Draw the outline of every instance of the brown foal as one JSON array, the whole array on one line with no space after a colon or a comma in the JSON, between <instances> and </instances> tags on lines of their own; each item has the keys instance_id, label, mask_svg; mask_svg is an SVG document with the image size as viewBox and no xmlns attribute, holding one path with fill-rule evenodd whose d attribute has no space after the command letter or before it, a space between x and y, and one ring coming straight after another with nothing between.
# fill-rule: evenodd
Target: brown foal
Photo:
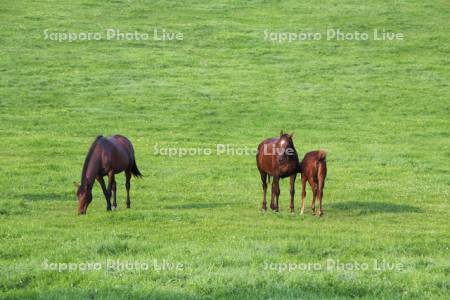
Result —
<instances>
[{"instance_id":1,"label":"brown foal","mask_svg":"<svg viewBox=\"0 0 450 300\"><path fill-rule=\"evenodd\" d=\"M311 187L313 194L312 202L311 207L313 214L315 213L315 206L316 196L318 199L320 208L319 209L318 216L322 216L324 212L323 211L322 202L324 185L327 172L326 159L326 152L322 150L313 151L306 153L300 165L301 178L302 184L302 201L301 214L303 214L305 205L306 189L306 180Z\"/></svg>"}]
</instances>

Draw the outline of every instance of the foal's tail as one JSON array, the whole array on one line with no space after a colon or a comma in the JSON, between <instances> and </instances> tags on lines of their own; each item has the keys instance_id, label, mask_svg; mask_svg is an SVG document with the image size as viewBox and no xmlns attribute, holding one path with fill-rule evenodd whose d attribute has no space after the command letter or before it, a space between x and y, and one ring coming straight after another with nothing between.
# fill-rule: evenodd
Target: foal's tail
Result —
<instances>
[{"instance_id":1,"label":"foal's tail","mask_svg":"<svg viewBox=\"0 0 450 300\"><path fill-rule=\"evenodd\" d=\"M326 160L326 151L324 150L318 150L318 159L319 161L323 161Z\"/></svg>"},{"instance_id":2,"label":"foal's tail","mask_svg":"<svg viewBox=\"0 0 450 300\"><path fill-rule=\"evenodd\" d=\"M320 199L321 199L325 182L326 175L327 171L326 160L326 152L323 150L319 150L318 161L317 178L318 176L318 189L320 193Z\"/></svg>"},{"instance_id":3,"label":"foal's tail","mask_svg":"<svg viewBox=\"0 0 450 300\"><path fill-rule=\"evenodd\" d=\"M131 170L132 175L136 177L143 177L143 176L138 168L136 164L136 162L137 161L133 160L133 164Z\"/></svg>"}]
</instances>

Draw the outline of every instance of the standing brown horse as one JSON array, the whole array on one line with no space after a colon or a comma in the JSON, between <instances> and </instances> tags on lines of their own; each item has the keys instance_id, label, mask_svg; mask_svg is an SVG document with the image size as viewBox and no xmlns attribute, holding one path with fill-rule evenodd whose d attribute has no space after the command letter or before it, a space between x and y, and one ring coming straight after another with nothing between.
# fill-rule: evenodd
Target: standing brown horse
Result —
<instances>
[{"instance_id":1,"label":"standing brown horse","mask_svg":"<svg viewBox=\"0 0 450 300\"><path fill-rule=\"evenodd\" d=\"M108 138L99 135L92 144L85 159L81 177L81 184L78 184L77 196L79 203L79 214L85 214L88 206L92 200L92 189L96 179L100 184L106 199L107 205L107 211L111 210L111 196L113 193L113 207L117 208L116 197L116 187L115 174L125 171L127 196L126 205L130 209L130 194L129 196L131 174L138 178L142 176L136 164L133 147L131 143L126 137L119 135L115 135ZM106 188L103 176L108 175L108 185Z\"/></svg>"},{"instance_id":2,"label":"standing brown horse","mask_svg":"<svg viewBox=\"0 0 450 300\"><path fill-rule=\"evenodd\" d=\"M284 134L282 130L279 138L270 138L265 140L259 144L256 159L257 166L261 176L263 191L263 195L262 210L267 210L266 204L267 178L269 175L269 183L271 175L273 177L271 198L271 209L278 212L279 210L278 201L280 193L279 182L280 178L284 178L290 176L290 211L294 212L294 204L295 184L296 176L299 171L299 160L292 139L293 134Z\"/></svg>"},{"instance_id":3,"label":"standing brown horse","mask_svg":"<svg viewBox=\"0 0 450 300\"><path fill-rule=\"evenodd\" d=\"M301 214L303 214L305 205L306 189L306 181L308 181L313 193L313 196L311 206L313 214L315 213L315 203L316 197L318 198L320 207L318 215L319 216L323 215L322 199L323 195L323 190L325 183L325 179L327 174L326 157L326 152L323 150L319 150L317 151L313 151L306 153L300 165L301 178L302 184L302 201Z\"/></svg>"}]
</instances>

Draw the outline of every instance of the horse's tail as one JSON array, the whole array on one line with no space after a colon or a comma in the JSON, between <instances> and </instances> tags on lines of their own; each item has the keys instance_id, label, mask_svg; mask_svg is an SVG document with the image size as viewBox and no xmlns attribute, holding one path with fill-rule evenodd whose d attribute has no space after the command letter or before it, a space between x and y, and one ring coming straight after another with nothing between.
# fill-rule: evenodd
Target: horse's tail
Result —
<instances>
[{"instance_id":1,"label":"horse's tail","mask_svg":"<svg viewBox=\"0 0 450 300\"><path fill-rule=\"evenodd\" d=\"M270 184L271 177L272 176L268 175L268 184Z\"/></svg>"},{"instance_id":2,"label":"horse's tail","mask_svg":"<svg viewBox=\"0 0 450 300\"><path fill-rule=\"evenodd\" d=\"M136 177L143 177L143 176L137 166L135 159L133 159L133 164L131 170L132 175Z\"/></svg>"},{"instance_id":3,"label":"horse's tail","mask_svg":"<svg viewBox=\"0 0 450 300\"><path fill-rule=\"evenodd\" d=\"M324 150L319 150L318 153L318 159L319 161L323 161L326 160L326 151Z\"/></svg>"}]
</instances>

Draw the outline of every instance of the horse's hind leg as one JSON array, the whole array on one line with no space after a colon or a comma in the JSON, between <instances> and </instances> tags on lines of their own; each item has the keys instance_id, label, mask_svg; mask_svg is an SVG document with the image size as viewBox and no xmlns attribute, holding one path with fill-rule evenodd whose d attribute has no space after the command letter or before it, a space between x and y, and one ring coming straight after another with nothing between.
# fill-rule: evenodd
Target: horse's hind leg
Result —
<instances>
[{"instance_id":1,"label":"horse's hind leg","mask_svg":"<svg viewBox=\"0 0 450 300\"><path fill-rule=\"evenodd\" d=\"M126 207L129 208L131 207L130 194L130 186L131 172L127 172L125 173L126 177L126 188L127 196L126 203Z\"/></svg>"},{"instance_id":2,"label":"horse's hind leg","mask_svg":"<svg viewBox=\"0 0 450 300\"><path fill-rule=\"evenodd\" d=\"M117 208L116 195L116 184L115 177L112 183L112 190L113 202L112 206L114 210L115 209Z\"/></svg>"},{"instance_id":3,"label":"horse's hind leg","mask_svg":"<svg viewBox=\"0 0 450 300\"><path fill-rule=\"evenodd\" d=\"M263 195L262 210L266 211L267 209L266 192L267 194L267 173L260 171L261 178L263 190Z\"/></svg>"}]
</instances>

